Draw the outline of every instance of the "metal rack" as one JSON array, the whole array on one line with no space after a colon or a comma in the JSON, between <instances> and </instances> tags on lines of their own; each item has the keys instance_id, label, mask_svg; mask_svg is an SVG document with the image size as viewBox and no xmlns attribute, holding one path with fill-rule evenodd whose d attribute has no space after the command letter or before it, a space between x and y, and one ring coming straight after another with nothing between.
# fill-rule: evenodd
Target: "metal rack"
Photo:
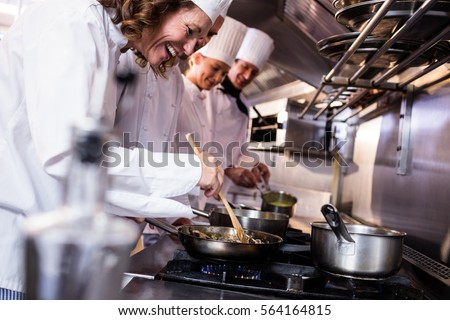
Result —
<instances>
[{"instance_id":1,"label":"metal rack","mask_svg":"<svg viewBox=\"0 0 450 320\"><path fill-rule=\"evenodd\" d=\"M424 90L429 87L450 78L450 72L440 78L435 80L420 87L413 87L411 83L450 61L450 53L441 59L433 61L429 66L422 70L417 72L406 80L399 83L388 82L388 80L404 71L409 64L426 51L438 43L450 30L450 24L445 27L440 32L424 43L416 50L411 53L393 68L385 70L373 80L360 79L375 63L379 58L389 50L396 41L400 39L413 26L417 23L438 0L426 0L409 18L382 46L374 55L349 78L336 76L343 68L352 56L386 15L396 0L386 0L352 44L349 49L339 60L327 75L324 76L318 89L313 98L298 116L301 120L305 116L309 109L315 104L317 99L326 86L330 86L338 89L337 93L329 97L325 106L318 111L312 118L316 120L326 111L330 108L332 103L349 87L364 88L359 94L353 97L341 107L335 111L332 115L327 117L327 121L333 121L342 111L355 105L363 98L367 96L371 89L379 89L387 92L396 91L404 92ZM364 109L360 108L354 112L343 121L346 122L351 118L357 115Z\"/></svg>"}]
</instances>

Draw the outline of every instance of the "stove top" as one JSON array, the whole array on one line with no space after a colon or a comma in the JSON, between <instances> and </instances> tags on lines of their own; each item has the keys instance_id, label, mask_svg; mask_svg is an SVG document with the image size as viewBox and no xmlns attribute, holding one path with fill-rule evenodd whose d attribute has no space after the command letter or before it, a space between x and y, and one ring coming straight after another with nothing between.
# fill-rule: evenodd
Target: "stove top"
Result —
<instances>
[{"instance_id":1,"label":"stove top","mask_svg":"<svg viewBox=\"0 0 450 320\"><path fill-rule=\"evenodd\" d=\"M310 255L309 235L298 230L290 229L281 248L270 260L261 265L240 265L205 262L189 256L184 250L176 250L173 257L161 271L157 274L156 278L164 280L237 291L285 299L424 299L424 292L413 286L408 276L400 274L381 280L360 280L334 276L323 272L313 266Z\"/></svg>"},{"instance_id":2,"label":"stove top","mask_svg":"<svg viewBox=\"0 0 450 320\"><path fill-rule=\"evenodd\" d=\"M312 266L301 265L271 261L261 266L256 266L213 264L206 264L190 257L185 251L180 250L175 253L174 258L158 273L157 277L164 280L174 281L224 289L255 293L283 298L308 299L423 299L424 295L422 291L413 287L409 279L404 276L393 276L383 280L359 280L334 276L324 273Z\"/></svg>"},{"instance_id":3,"label":"stove top","mask_svg":"<svg viewBox=\"0 0 450 320\"><path fill-rule=\"evenodd\" d=\"M286 238L279 251L267 262L258 266L246 266L226 265L218 263L207 263L189 256L176 236L165 235L131 258L128 272L140 275L144 275L146 279L135 277L125 286L122 291L124 299L231 299L235 300L256 299L323 299L371 299L450 299L450 268L435 261L404 245L402 265L397 274L382 280L358 280L334 276L324 273L313 266L310 254L310 235L299 230L289 229Z\"/></svg>"}]
</instances>

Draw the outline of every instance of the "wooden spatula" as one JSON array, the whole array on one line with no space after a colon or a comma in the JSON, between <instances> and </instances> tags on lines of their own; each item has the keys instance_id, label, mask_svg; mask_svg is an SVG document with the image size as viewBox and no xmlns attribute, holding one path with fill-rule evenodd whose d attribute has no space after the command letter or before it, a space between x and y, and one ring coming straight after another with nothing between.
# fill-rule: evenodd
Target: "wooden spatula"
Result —
<instances>
[{"instance_id":1,"label":"wooden spatula","mask_svg":"<svg viewBox=\"0 0 450 320\"><path fill-rule=\"evenodd\" d=\"M240 223L233 211L226 198L223 194L224 193L220 192L219 195L220 198L224 204L227 211L230 217L233 226L236 231L237 235L239 239L242 243L248 243L248 239L243 228ZM200 151L198 147L196 145L194 141L193 135L192 133L188 133L185 137L193 149L196 155L200 157Z\"/></svg>"}]
</instances>

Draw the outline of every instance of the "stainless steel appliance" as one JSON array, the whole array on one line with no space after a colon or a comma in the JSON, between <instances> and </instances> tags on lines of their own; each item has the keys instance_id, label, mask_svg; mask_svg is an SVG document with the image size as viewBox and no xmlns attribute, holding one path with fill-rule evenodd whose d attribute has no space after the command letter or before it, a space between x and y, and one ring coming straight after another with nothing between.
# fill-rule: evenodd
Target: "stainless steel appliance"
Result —
<instances>
[{"instance_id":1,"label":"stainless steel appliance","mask_svg":"<svg viewBox=\"0 0 450 320\"><path fill-rule=\"evenodd\" d=\"M122 291L122 298L127 299L272 299L438 299L450 299L450 269L429 259L421 260L415 257L425 257L407 246L399 273L381 280L360 280L334 276L323 272L313 266L310 253L310 235L300 230L289 229L284 243L269 262L261 264L236 264L212 263L189 256L177 240L167 235L157 239L155 243L131 258L130 273L144 275L146 279L135 276ZM424 270L426 266L439 266L444 277L440 279ZM153 279L149 280L150 275Z\"/></svg>"},{"instance_id":2,"label":"stainless steel appliance","mask_svg":"<svg viewBox=\"0 0 450 320\"><path fill-rule=\"evenodd\" d=\"M270 66L244 92L246 98L254 104L264 104L275 98L288 98L300 103L288 107L288 119L282 128L286 131L286 142L292 142L293 152L282 155L298 160L298 167L274 171L271 180L291 187L332 192L332 201L338 208L372 224L406 232L405 244L448 266L450 261L450 222L448 213L449 157L448 145L450 138L448 105L450 101L449 81L450 73L450 14L448 1L434 0L370 0L279 0L235 0L229 10L229 15L251 26L265 31L274 38L276 49L269 60ZM327 163L323 160L326 141L347 142L338 151L345 164L333 171L332 183L326 185L314 183L327 174ZM286 73L315 87L312 93L288 78ZM323 153L299 152L307 141L313 141L312 149L320 149ZM331 124L344 126L343 130L328 130Z\"/></svg>"}]
</instances>

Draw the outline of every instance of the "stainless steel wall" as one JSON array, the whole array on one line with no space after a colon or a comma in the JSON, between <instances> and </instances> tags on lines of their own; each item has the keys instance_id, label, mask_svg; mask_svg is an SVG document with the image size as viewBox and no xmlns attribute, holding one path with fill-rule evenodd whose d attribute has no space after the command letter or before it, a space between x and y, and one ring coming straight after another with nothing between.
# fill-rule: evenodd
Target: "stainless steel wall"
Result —
<instances>
[{"instance_id":1,"label":"stainless steel wall","mask_svg":"<svg viewBox=\"0 0 450 320\"><path fill-rule=\"evenodd\" d=\"M399 107L389 113L361 125L358 129L355 143L354 158L347 173L343 176L342 193L342 203L345 208L351 207L353 216L375 224L408 232L405 243L433 258L448 264L450 259L450 87L448 84L431 94L424 94L415 97L412 110L411 149L411 163L409 175L401 176L396 174L398 157L397 149L399 130Z\"/></svg>"}]
</instances>

